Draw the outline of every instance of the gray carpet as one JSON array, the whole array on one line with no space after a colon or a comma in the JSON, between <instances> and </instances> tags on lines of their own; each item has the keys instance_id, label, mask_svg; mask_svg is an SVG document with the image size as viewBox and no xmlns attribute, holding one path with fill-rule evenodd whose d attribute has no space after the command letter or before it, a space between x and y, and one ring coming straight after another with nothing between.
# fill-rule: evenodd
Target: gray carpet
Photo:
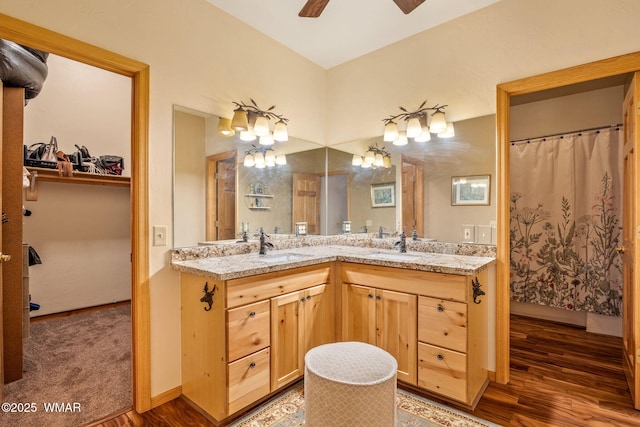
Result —
<instances>
[{"instance_id":1,"label":"gray carpet","mask_svg":"<svg viewBox=\"0 0 640 427\"><path fill-rule=\"evenodd\" d=\"M104 417L132 405L131 386L131 316L129 304L60 318L31 323L31 337L24 341L24 374L22 379L5 385L5 396L0 417L0 426L28 426L66 427L79 426ZM47 409L46 404L59 404L56 410ZM14 410L19 412L6 412Z\"/></svg>"}]
</instances>

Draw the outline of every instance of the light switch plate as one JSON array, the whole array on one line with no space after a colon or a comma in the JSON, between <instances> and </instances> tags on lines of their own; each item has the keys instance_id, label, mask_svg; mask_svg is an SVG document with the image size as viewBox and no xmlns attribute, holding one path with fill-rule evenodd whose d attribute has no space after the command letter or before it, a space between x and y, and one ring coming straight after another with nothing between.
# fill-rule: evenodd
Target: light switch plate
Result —
<instances>
[{"instance_id":1,"label":"light switch plate","mask_svg":"<svg viewBox=\"0 0 640 427\"><path fill-rule=\"evenodd\" d=\"M154 226L153 229L153 245L156 246L166 246L167 244L167 226Z\"/></svg>"}]
</instances>

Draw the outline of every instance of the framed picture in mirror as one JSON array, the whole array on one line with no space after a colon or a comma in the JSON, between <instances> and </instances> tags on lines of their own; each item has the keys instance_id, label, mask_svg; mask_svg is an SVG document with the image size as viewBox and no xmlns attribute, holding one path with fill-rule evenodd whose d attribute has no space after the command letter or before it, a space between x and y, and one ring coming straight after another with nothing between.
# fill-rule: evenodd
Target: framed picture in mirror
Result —
<instances>
[{"instance_id":1,"label":"framed picture in mirror","mask_svg":"<svg viewBox=\"0 0 640 427\"><path fill-rule=\"evenodd\" d=\"M452 177L452 196L451 201L452 205L473 205L477 206L490 204L490 175L478 175L474 176L466 176Z\"/></svg>"},{"instance_id":2,"label":"framed picture in mirror","mask_svg":"<svg viewBox=\"0 0 640 427\"><path fill-rule=\"evenodd\" d=\"M396 202L395 191L395 183L382 183L378 184L371 184L371 204L373 208L380 207L391 207L395 206Z\"/></svg>"}]
</instances>

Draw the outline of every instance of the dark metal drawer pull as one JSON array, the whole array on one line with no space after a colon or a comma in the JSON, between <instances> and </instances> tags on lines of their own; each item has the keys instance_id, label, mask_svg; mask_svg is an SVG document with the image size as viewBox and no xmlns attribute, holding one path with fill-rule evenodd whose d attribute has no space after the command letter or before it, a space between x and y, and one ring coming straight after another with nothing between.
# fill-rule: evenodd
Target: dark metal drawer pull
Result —
<instances>
[{"instance_id":1,"label":"dark metal drawer pull","mask_svg":"<svg viewBox=\"0 0 640 427\"><path fill-rule=\"evenodd\" d=\"M249 313L249 317L252 318L254 318L256 316L256 312L252 311Z\"/></svg>"}]
</instances>

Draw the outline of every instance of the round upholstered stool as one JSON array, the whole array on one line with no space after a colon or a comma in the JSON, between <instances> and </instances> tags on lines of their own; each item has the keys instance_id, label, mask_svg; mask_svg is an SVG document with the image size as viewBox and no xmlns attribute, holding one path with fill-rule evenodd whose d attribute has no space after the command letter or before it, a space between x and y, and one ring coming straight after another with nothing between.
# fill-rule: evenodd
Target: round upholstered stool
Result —
<instances>
[{"instance_id":1,"label":"round upholstered stool","mask_svg":"<svg viewBox=\"0 0 640 427\"><path fill-rule=\"evenodd\" d=\"M316 347L310 350L305 356L304 398L305 402L305 427L312 427L395 427L395 408L397 365L395 358L385 351L375 346L359 342L340 342Z\"/></svg>"}]
</instances>

